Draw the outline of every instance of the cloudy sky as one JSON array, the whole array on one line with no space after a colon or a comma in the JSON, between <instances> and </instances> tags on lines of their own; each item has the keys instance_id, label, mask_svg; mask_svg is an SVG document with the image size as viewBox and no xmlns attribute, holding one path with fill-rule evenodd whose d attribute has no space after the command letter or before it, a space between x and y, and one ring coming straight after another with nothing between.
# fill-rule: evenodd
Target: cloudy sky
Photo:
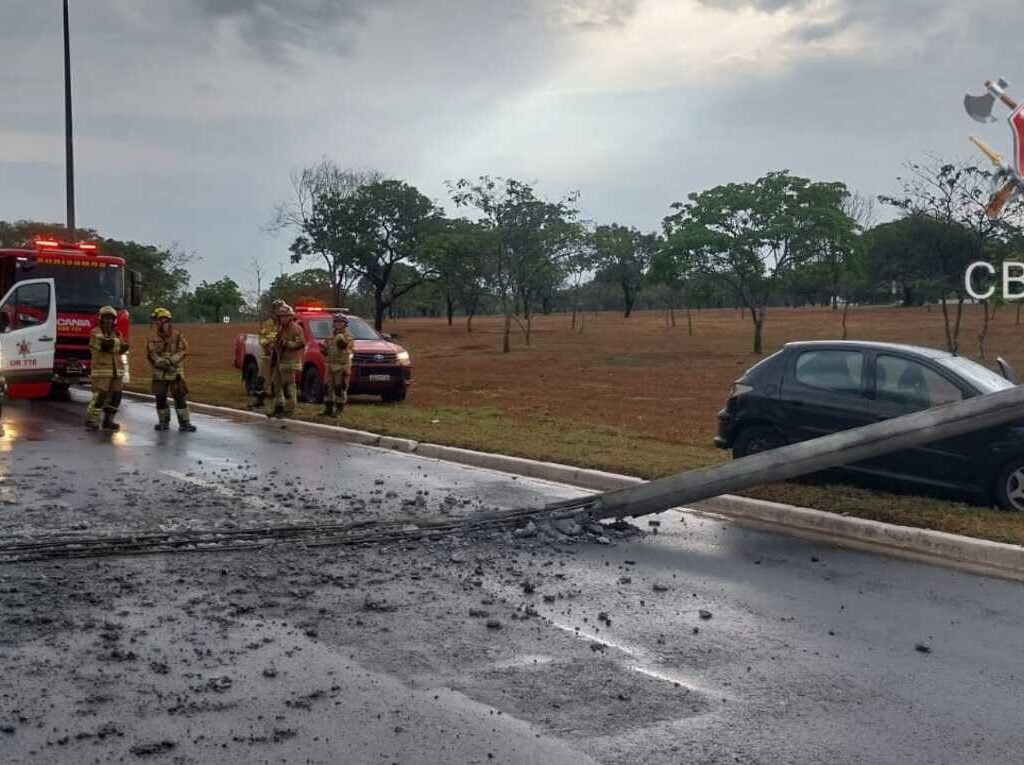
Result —
<instances>
[{"instance_id":1,"label":"cloudy sky","mask_svg":"<svg viewBox=\"0 0 1024 765\"><path fill-rule=\"evenodd\" d=\"M487 173L527 179L552 199L578 188L585 217L656 229L672 203L694 190L783 168L818 179L838 179L866 195L892 191L903 162L928 150L952 157L971 157L967 136L973 131L1008 151L1009 132L1004 125L980 126L965 117L961 97L989 77L1006 76L1024 97L1024 65L1015 65L1024 23L1021 0L551 0L71 0L78 222L116 238L180 246L195 253L194 281L230 274L245 286L251 279L244 264L257 257L275 274L286 265L288 237L263 231L275 203L289 196L289 172L327 155L345 167L376 168L413 184L441 204L447 202L444 180ZM64 219L61 0L4 0L0 5L0 219Z\"/></svg>"}]
</instances>

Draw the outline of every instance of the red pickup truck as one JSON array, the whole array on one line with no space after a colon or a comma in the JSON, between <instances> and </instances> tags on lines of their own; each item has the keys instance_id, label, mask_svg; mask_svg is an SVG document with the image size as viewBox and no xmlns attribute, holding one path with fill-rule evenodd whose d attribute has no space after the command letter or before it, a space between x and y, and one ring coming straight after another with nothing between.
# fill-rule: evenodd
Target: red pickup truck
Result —
<instances>
[{"instance_id":1,"label":"red pickup truck","mask_svg":"<svg viewBox=\"0 0 1024 765\"><path fill-rule=\"evenodd\" d=\"M388 335L381 335L363 320L345 312L349 319L348 327L355 340L352 369L349 384L349 395L380 395L384 401L393 402L403 401L412 382L412 367L408 351L391 341ZM296 320L304 331L307 343L301 372L297 375L300 400L312 403L321 403L324 395L325 365L320 343L332 333L332 314L338 310L300 305L296 307ZM239 369L247 392L252 393L258 373L258 362L260 351L258 334L244 333L236 336L234 347L234 367Z\"/></svg>"}]
</instances>

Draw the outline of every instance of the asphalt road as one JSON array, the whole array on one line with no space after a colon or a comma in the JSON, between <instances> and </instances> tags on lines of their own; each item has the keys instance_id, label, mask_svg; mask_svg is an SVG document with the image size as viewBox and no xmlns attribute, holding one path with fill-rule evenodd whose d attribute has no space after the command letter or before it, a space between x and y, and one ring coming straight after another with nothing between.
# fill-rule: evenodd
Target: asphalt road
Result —
<instances>
[{"instance_id":1,"label":"asphalt road","mask_svg":"<svg viewBox=\"0 0 1024 765\"><path fill-rule=\"evenodd\" d=\"M204 552L0 565L0 762L105 762L118 759L187 762L483 762L1004 763L1019 760L1024 747L1024 635L1022 585L751 530L711 517L675 511L659 515L657 533L557 539L493 532L429 542L388 543L352 548L280 544L243 552ZM118 435L85 433L81 401L9 405L0 446L0 533L5 541L45 540L53 535L99 536L166 529L214 529L397 518L453 517L485 507L522 507L580 494L575 489L292 433L275 423L243 425L197 416L197 434L155 433L150 407L128 403Z\"/></svg>"}]
</instances>

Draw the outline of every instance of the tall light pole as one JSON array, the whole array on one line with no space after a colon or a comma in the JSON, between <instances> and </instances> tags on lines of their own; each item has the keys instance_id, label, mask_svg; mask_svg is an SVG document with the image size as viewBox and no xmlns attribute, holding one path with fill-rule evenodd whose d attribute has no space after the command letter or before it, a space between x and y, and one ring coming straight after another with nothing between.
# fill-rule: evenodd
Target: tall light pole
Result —
<instances>
[{"instance_id":1,"label":"tall light pole","mask_svg":"<svg viewBox=\"0 0 1024 765\"><path fill-rule=\"evenodd\" d=\"M68 0L63 0L64 67L65 91L66 159L67 226L68 234L73 242L76 238L74 178L71 81L69 29Z\"/></svg>"}]
</instances>

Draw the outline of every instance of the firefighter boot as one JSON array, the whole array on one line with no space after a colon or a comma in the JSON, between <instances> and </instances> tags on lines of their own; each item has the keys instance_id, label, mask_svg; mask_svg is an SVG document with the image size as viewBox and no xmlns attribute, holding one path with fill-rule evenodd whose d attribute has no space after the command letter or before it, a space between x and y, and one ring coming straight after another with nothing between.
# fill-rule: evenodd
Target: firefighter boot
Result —
<instances>
[{"instance_id":1,"label":"firefighter boot","mask_svg":"<svg viewBox=\"0 0 1024 765\"><path fill-rule=\"evenodd\" d=\"M112 408L104 408L104 414L101 426L103 430L116 432L120 430L120 425L113 420L117 410Z\"/></svg>"},{"instance_id":2,"label":"firefighter boot","mask_svg":"<svg viewBox=\"0 0 1024 765\"><path fill-rule=\"evenodd\" d=\"M179 431L186 432L196 432L196 427L190 423L190 417L188 407L184 408L179 408L175 409L178 422Z\"/></svg>"},{"instance_id":3,"label":"firefighter boot","mask_svg":"<svg viewBox=\"0 0 1024 765\"><path fill-rule=\"evenodd\" d=\"M324 405L324 409L321 413L321 416L328 417L333 417L335 414L335 405L333 401L326 401Z\"/></svg>"},{"instance_id":4,"label":"firefighter boot","mask_svg":"<svg viewBox=\"0 0 1024 765\"><path fill-rule=\"evenodd\" d=\"M103 392L94 391L89 403L84 424L86 429L92 431L97 431L100 426L101 413L106 404L106 394Z\"/></svg>"},{"instance_id":5,"label":"firefighter boot","mask_svg":"<svg viewBox=\"0 0 1024 765\"><path fill-rule=\"evenodd\" d=\"M285 412L284 408L282 404L276 404L272 412L267 414L268 417L277 418L282 418L285 416Z\"/></svg>"},{"instance_id":6,"label":"firefighter boot","mask_svg":"<svg viewBox=\"0 0 1024 765\"><path fill-rule=\"evenodd\" d=\"M263 409L265 405L265 400L266 396L263 392L259 392L255 394L255 401L251 403L248 408L251 410Z\"/></svg>"},{"instance_id":7,"label":"firefighter boot","mask_svg":"<svg viewBox=\"0 0 1024 765\"><path fill-rule=\"evenodd\" d=\"M154 427L155 430L160 431L166 431L169 429L170 417L170 408L160 408L157 410L158 416L158 422Z\"/></svg>"}]
</instances>

